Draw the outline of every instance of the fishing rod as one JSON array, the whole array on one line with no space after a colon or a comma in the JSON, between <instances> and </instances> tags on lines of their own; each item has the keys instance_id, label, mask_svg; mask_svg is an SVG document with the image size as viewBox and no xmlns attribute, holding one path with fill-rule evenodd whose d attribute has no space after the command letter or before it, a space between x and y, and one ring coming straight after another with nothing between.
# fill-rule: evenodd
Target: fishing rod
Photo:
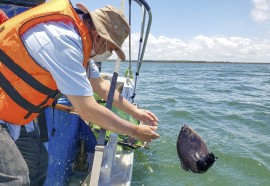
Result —
<instances>
[{"instance_id":1,"label":"fishing rod","mask_svg":"<svg viewBox=\"0 0 270 186\"><path fill-rule=\"evenodd\" d=\"M125 77L128 78L132 79L133 77L131 67L131 61L132 57L131 52L131 32L129 32L129 65L125 73ZM129 25L131 28L131 10L132 12L131 5L131 0L129 0Z\"/></svg>"},{"instance_id":2,"label":"fishing rod","mask_svg":"<svg viewBox=\"0 0 270 186\"><path fill-rule=\"evenodd\" d=\"M72 114L79 115L79 113L74 110L76 109L72 106L69 106L61 104L54 104L56 105L51 105L49 106L50 108L66 112Z\"/></svg>"}]
</instances>

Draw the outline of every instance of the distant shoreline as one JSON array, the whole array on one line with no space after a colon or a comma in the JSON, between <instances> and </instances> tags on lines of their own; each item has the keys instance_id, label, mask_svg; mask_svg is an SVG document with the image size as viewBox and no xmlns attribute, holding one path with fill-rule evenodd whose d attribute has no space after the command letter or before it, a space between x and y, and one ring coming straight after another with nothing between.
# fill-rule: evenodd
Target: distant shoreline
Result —
<instances>
[{"instance_id":1,"label":"distant shoreline","mask_svg":"<svg viewBox=\"0 0 270 186\"><path fill-rule=\"evenodd\" d=\"M270 62L238 62L222 61L199 61L183 60L144 60L143 63L210 63L215 64L213 63L218 64L270 64ZM113 59L111 60L105 61L108 62L114 62L117 60ZM132 60L133 63L137 62L136 60ZM124 61L122 62L126 63L129 61Z\"/></svg>"}]
</instances>

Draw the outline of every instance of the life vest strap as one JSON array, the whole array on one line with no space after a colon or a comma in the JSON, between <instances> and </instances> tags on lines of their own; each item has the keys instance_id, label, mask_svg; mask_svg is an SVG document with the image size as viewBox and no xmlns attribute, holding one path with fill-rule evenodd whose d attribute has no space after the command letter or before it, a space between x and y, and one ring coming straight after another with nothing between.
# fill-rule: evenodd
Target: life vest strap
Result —
<instances>
[{"instance_id":1,"label":"life vest strap","mask_svg":"<svg viewBox=\"0 0 270 186\"><path fill-rule=\"evenodd\" d=\"M8 95L13 101L21 107L25 109L26 110L30 111L32 113L40 113L40 112L45 109L34 105L31 103L18 93L18 92L6 78L0 71L0 86ZM29 117L28 114L27 114L25 119Z\"/></svg>"},{"instance_id":2,"label":"life vest strap","mask_svg":"<svg viewBox=\"0 0 270 186\"><path fill-rule=\"evenodd\" d=\"M28 111L28 112L24 118L25 119L26 119L31 116L32 113L39 113L41 112L49 106L44 106L50 99L54 99L57 100L62 94L57 90L50 89L50 88L44 85L38 81L22 68L18 65L6 54L0 49L0 62L6 66L10 70L19 77L30 86L34 89L47 96L46 97L44 101L43 101L38 105L37 106L33 104L23 97L1 72L0 73L0 86L15 103L24 109Z\"/></svg>"},{"instance_id":3,"label":"life vest strap","mask_svg":"<svg viewBox=\"0 0 270 186\"><path fill-rule=\"evenodd\" d=\"M55 96L59 91L57 90L53 90L46 86L41 83L32 76L22 68L18 65L5 53L0 49L0 61L15 74L28 84L30 86L41 93L46 95L51 98L54 98Z\"/></svg>"}]
</instances>

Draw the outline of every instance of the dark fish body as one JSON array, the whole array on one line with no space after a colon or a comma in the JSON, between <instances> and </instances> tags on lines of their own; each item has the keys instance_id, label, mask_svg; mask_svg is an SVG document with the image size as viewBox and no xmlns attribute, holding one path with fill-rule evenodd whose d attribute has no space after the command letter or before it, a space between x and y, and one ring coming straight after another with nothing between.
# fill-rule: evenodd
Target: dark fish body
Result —
<instances>
[{"instance_id":1,"label":"dark fish body","mask_svg":"<svg viewBox=\"0 0 270 186\"><path fill-rule=\"evenodd\" d=\"M191 171L194 173L203 173L207 171L214 163L216 159L216 158L213 153L210 152L202 138L190 127L186 125L184 125L181 129L177 141L177 150L179 158L181 162L182 168L187 171Z\"/></svg>"}]
</instances>

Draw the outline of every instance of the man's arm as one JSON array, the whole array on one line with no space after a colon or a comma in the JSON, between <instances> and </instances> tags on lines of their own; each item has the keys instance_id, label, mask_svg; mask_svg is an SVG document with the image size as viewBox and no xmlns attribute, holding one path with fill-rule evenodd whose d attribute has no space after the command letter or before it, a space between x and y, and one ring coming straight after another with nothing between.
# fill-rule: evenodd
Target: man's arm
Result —
<instances>
[{"instance_id":1,"label":"man's arm","mask_svg":"<svg viewBox=\"0 0 270 186\"><path fill-rule=\"evenodd\" d=\"M107 108L100 105L96 102L93 96L76 96L66 95L76 109L82 119L93 122L100 126L102 128L112 131L116 133L132 136L142 141L146 141L149 142L159 137L158 133L153 132L157 129L157 126L139 125L135 125L127 121L122 119L116 115L108 109Z\"/></svg>"},{"instance_id":2,"label":"man's arm","mask_svg":"<svg viewBox=\"0 0 270 186\"><path fill-rule=\"evenodd\" d=\"M151 124L149 125L157 126L158 118L151 112L147 110L137 108L127 100L121 96L118 91L115 91L113 105L119 109L134 117L134 118L142 121L146 124ZM98 77L100 78L90 78L90 82L92 86L94 91L103 99L106 100L108 96L110 85L110 83L106 80L102 79L104 78Z\"/></svg>"}]
</instances>

